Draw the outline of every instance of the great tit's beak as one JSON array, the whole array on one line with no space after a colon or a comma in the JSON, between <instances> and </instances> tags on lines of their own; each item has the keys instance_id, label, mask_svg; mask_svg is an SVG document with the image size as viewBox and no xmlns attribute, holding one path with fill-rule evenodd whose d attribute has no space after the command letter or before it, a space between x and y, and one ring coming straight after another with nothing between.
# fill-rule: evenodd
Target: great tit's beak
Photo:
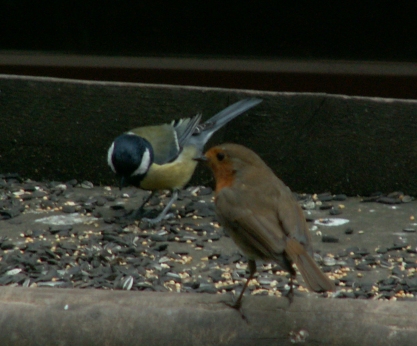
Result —
<instances>
[{"instance_id":1,"label":"great tit's beak","mask_svg":"<svg viewBox=\"0 0 417 346\"><path fill-rule=\"evenodd\" d=\"M202 155L197 157L193 158L194 161L203 162L207 162L208 160L208 159L203 153Z\"/></svg>"},{"instance_id":2,"label":"great tit's beak","mask_svg":"<svg viewBox=\"0 0 417 346\"><path fill-rule=\"evenodd\" d=\"M121 176L119 184L119 188L121 191L124 186L125 184L125 179L126 178L122 177Z\"/></svg>"}]
</instances>

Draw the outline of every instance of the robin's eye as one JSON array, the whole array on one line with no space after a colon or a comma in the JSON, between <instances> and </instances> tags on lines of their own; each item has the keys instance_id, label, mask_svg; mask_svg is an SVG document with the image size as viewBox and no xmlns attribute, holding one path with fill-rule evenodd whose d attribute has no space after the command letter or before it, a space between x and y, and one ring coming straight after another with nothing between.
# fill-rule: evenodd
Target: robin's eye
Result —
<instances>
[{"instance_id":1,"label":"robin's eye","mask_svg":"<svg viewBox=\"0 0 417 346\"><path fill-rule=\"evenodd\" d=\"M222 153L217 153L217 155L216 156L219 161L222 161L224 159L225 155Z\"/></svg>"}]
</instances>

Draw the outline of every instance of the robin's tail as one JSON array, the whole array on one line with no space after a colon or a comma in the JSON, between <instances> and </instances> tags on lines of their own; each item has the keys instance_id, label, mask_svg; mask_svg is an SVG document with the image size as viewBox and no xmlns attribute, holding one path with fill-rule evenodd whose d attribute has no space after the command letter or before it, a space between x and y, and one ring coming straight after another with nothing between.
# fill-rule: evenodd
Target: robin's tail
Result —
<instances>
[{"instance_id":1,"label":"robin's tail","mask_svg":"<svg viewBox=\"0 0 417 346\"><path fill-rule=\"evenodd\" d=\"M294 264L296 265L309 289L316 292L330 291L334 291L335 289L334 283L324 274L321 271L312 257L308 254L303 245L294 239L288 239L285 250L286 253Z\"/></svg>"}]
</instances>

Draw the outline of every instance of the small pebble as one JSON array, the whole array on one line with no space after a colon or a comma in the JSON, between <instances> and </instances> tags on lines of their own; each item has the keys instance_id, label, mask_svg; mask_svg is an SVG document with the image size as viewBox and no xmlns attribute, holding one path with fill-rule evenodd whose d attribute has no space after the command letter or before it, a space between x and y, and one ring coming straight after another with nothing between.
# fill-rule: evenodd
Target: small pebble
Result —
<instances>
[{"instance_id":1,"label":"small pebble","mask_svg":"<svg viewBox=\"0 0 417 346\"><path fill-rule=\"evenodd\" d=\"M14 244L14 243L8 240L6 240L1 243L0 248L2 250L6 250L13 249L15 245Z\"/></svg>"},{"instance_id":2,"label":"small pebble","mask_svg":"<svg viewBox=\"0 0 417 346\"><path fill-rule=\"evenodd\" d=\"M344 194L338 194L333 196L333 200L338 201L345 201L347 198L348 197Z\"/></svg>"},{"instance_id":3,"label":"small pebble","mask_svg":"<svg viewBox=\"0 0 417 346\"><path fill-rule=\"evenodd\" d=\"M359 263L355 268L360 271L369 271L373 269L366 263Z\"/></svg>"},{"instance_id":4,"label":"small pebble","mask_svg":"<svg viewBox=\"0 0 417 346\"><path fill-rule=\"evenodd\" d=\"M106 197L97 197L96 202L97 206L102 206L106 205L106 204L108 200Z\"/></svg>"},{"instance_id":5,"label":"small pebble","mask_svg":"<svg viewBox=\"0 0 417 346\"><path fill-rule=\"evenodd\" d=\"M35 184L29 183L25 184L23 184L22 188L23 190L28 192L32 192L36 191L36 187Z\"/></svg>"},{"instance_id":6,"label":"small pebble","mask_svg":"<svg viewBox=\"0 0 417 346\"><path fill-rule=\"evenodd\" d=\"M388 248L385 247L381 247L376 249L376 253L380 254L384 254L388 252Z\"/></svg>"},{"instance_id":7,"label":"small pebble","mask_svg":"<svg viewBox=\"0 0 417 346\"><path fill-rule=\"evenodd\" d=\"M320 205L319 209L322 210L328 210L333 208L333 205L325 203L321 204L323 205Z\"/></svg>"},{"instance_id":8,"label":"small pebble","mask_svg":"<svg viewBox=\"0 0 417 346\"><path fill-rule=\"evenodd\" d=\"M353 234L354 230L352 228L348 228L346 229L345 229L344 233L348 235Z\"/></svg>"},{"instance_id":9,"label":"small pebble","mask_svg":"<svg viewBox=\"0 0 417 346\"><path fill-rule=\"evenodd\" d=\"M339 242L339 238L334 236L328 235L323 235L322 238L322 242L327 243L335 243Z\"/></svg>"},{"instance_id":10,"label":"small pebble","mask_svg":"<svg viewBox=\"0 0 417 346\"><path fill-rule=\"evenodd\" d=\"M322 202L327 202L332 200L333 198L332 194L329 192L325 192L327 193L322 193L317 195L317 199Z\"/></svg>"},{"instance_id":11,"label":"small pebble","mask_svg":"<svg viewBox=\"0 0 417 346\"><path fill-rule=\"evenodd\" d=\"M314 201L310 200L312 201L308 201L302 204L303 209L310 210L311 210L315 209L316 205Z\"/></svg>"},{"instance_id":12,"label":"small pebble","mask_svg":"<svg viewBox=\"0 0 417 346\"><path fill-rule=\"evenodd\" d=\"M65 213L75 213L76 211L76 210L75 206L68 205L64 205L63 207L62 205L62 211Z\"/></svg>"},{"instance_id":13,"label":"small pebble","mask_svg":"<svg viewBox=\"0 0 417 346\"><path fill-rule=\"evenodd\" d=\"M209 187L203 187L199 189L198 194L200 196L205 196L210 194L214 191Z\"/></svg>"},{"instance_id":14,"label":"small pebble","mask_svg":"<svg viewBox=\"0 0 417 346\"><path fill-rule=\"evenodd\" d=\"M338 207L334 207L330 209L329 212L330 215L338 215L342 214L342 212Z\"/></svg>"},{"instance_id":15,"label":"small pebble","mask_svg":"<svg viewBox=\"0 0 417 346\"><path fill-rule=\"evenodd\" d=\"M413 199L411 196L410 196L406 195L402 197L401 200L403 203L408 203L414 200Z\"/></svg>"},{"instance_id":16,"label":"small pebble","mask_svg":"<svg viewBox=\"0 0 417 346\"><path fill-rule=\"evenodd\" d=\"M336 265L336 260L332 257L324 257L323 260L323 264L327 266L332 266Z\"/></svg>"},{"instance_id":17,"label":"small pebble","mask_svg":"<svg viewBox=\"0 0 417 346\"><path fill-rule=\"evenodd\" d=\"M92 189L94 186L92 182L87 181L83 181L81 184L81 187L85 189Z\"/></svg>"},{"instance_id":18,"label":"small pebble","mask_svg":"<svg viewBox=\"0 0 417 346\"><path fill-rule=\"evenodd\" d=\"M377 202L387 204L398 204L402 202L401 199L397 198L385 197L381 197L377 199Z\"/></svg>"}]
</instances>

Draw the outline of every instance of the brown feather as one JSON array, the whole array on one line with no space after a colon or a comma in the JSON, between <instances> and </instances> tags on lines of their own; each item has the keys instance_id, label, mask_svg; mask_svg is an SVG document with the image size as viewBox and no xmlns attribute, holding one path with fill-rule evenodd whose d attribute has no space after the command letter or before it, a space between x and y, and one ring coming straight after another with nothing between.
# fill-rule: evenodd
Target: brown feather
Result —
<instances>
[{"instance_id":1,"label":"brown feather","mask_svg":"<svg viewBox=\"0 0 417 346\"><path fill-rule=\"evenodd\" d=\"M273 260L293 275L292 263L296 264L310 290L317 291L334 291L334 285L320 270L312 257L311 237L302 211L290 190L254 152L242 146L234 144L225 144L210 149L205 155L216 179L216 212L220 222L238 246L250 260L260 259L265 260Z\"/></svg>"},{"instance_id":2,"label":"brown feather","mask_svg":"<svg viewBox=\"0 0 417 346\"><path fill-rule=\"evenodd\" d=\"M287 245L285 251L288 256L295 265L296 265L309 289L316 292L333 291L336 289L332 281L325 275L321 271L311 256L307 253L305 249L297 240L293 239L287 239Z\"/></svg>"}]
</instances>

